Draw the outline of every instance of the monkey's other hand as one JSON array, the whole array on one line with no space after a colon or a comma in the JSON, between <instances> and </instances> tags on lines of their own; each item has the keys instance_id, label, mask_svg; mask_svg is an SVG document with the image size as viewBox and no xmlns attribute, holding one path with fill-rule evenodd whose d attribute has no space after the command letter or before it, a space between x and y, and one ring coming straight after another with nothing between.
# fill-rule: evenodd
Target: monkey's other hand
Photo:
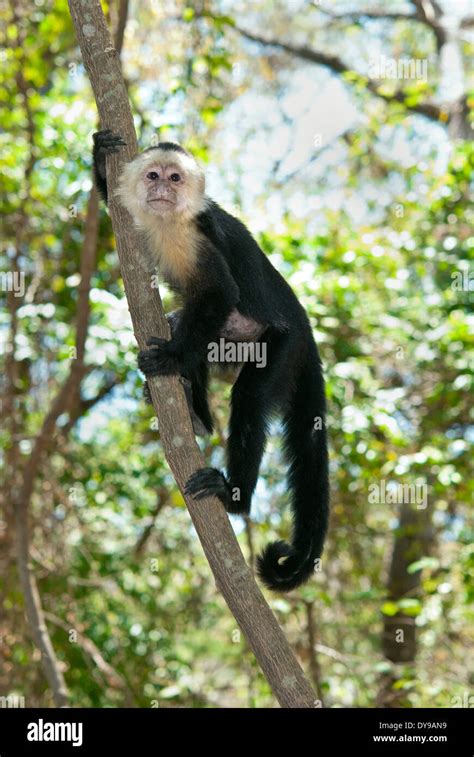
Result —
<instances>
[{"instance_id":1,"label":"monkey's other hand","mask_svg":"<svg viewBox=\"0 0 474 757\"><path fill-rule=\"evenodd\" d=\"M114 135L110 129L96 132L93 135L93 139L94 145L98 151L102 151L109 154L119 152L118 148L121 146L126 146L126 143L120 135Z\"/></svg>"},{"instance_id":2,"label":"monkey's other hand","mask_svg":"<svg viewBox=\"0 0 474 757\"><path fill-rule=\"evenodd\" d=\"M172 343L164 339L156 337L152 337L147 340L147 345L152 346L152 349L140 351L138 357L138 363L139 369L143 372L146 377L160 375L176 375L180 373L180 365L177 354L172 347Z\"/></svg>"},{"instance_id":3,"label":"monkey's other hand","mask_svg":"<svg viewBox=\"0 0 474 757\"><path fill-rule=\"evenodd\" d=\"M111 130L103 130L93 134L93 140L94 144L93 151L94 162L99 176L106 180L106 155L116 153L119 151L119 147L127 145L121 136L113 134Z\"/></svg>"},{"instance_id":4,"label":"monkey's other hand","mask_svg":"<svg viewBox=\"0 0 474 757\"><path fill-rule=\"evenodd\" d=\"M241 512L238 508L239 503L232 500L232 490L230 485L223 473L217 469L213 468L202 468L190 476L185 486L184 493L191 496L197 501L209 496L215 496L219 498L228 512L233 513Z\"/></svg>"}]
</instances>

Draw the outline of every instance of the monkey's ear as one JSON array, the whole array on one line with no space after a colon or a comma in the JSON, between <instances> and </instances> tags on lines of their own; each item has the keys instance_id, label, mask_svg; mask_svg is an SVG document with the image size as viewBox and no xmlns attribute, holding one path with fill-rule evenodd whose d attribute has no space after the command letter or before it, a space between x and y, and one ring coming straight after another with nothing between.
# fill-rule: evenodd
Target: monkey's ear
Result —
<instances>
[{"instance_id":1,"label":"monkey's ear","mask_svg":"<svg viewBox=\"0 0 474 757\"><path fill-rule=\"evenodd\" d=\"M138 225L142 220L143 212L140 203L140 199L142 191L142 184L143 158L140 154L138 157L123 166L114 195L122 206L128 210Z\"/></svg>"}]
</instances>

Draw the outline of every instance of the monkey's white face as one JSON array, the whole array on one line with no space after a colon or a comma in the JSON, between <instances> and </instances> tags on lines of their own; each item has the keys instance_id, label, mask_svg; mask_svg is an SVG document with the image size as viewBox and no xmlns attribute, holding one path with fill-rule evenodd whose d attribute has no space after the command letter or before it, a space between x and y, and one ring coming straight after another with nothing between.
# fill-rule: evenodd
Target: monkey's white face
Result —
<instances>
[{"instance_id":1,"label":"monkey's white face","mask_svg":"<svg viewBox=\"0 0 474 757\"><path fill-rule=\"evenodd\" d=\"M148 211L160 216L182 212L186 207L186 178L185 172L177 163L165 165L161 162L157 162L146 168L142 179L145 189L145 200Z\"/></svg>"},{"instance_id":2,"label":"monkey's white face","mask_svg":"<svg viewBox=\"0 0 474 757\"><path fill-rule=\"evenodd\" d=\"M192 218L202 210L205 204L204 192L205 182L203 172L191 156L178 152L155 149L142 154L124 167L119 183L117 194L121 202L130 212L139 227L152 227L157 221L178 218Z\"/></svg>"}]
</instances>

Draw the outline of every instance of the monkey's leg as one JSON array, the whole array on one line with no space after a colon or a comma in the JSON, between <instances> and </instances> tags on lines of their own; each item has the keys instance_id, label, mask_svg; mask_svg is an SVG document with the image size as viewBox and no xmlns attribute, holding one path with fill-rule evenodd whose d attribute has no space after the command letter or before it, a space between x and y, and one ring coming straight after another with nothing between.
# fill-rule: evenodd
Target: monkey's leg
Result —
<instances>
[{"instance_id":1,"label":"monkey's leg","mask_svg":"<svg viewBox=\"0 0 474 757\"><path fill-rule=\"evenodd\" d=\"M191 376L190 391L190 399L188 396L188 405L191 401L190 407L193 426L196 434L200 435L204 435L213 431L213 422L209 408L207 393L208 388L209 368L207 361L203 361ZM195 416L200 425L203 430L196 432L196 424L193 416Z\"/></svg>"},{"instance_id":2,"label":"monkey's leg","mask_svg":"<svg viewBox=\"0 0 474 757\"><path fill-rule=\"evenodd\" d=\"M193 428L195 435L200 436L205 436L213 432L213 425L209 410L207 406L207 399L206 405L198 403L195 398L195 394L194 385L186 378L180 375L180 381L184 389ZM148 404L152 404L151 396L147 380L144 381L143 388L144 401Z\"/></svg>"},{"instance_id":3,"label":"monkey's leg","mask_svg":"<svg viewBox=\"0 0 474 757\"><path fill-rule=\"evenodd\" d=\"M193 375L181 375L180 380L184 388L187 402L192 422L194 433L199 436L204 436L213 432L213 424L207 400L208 368L207 363L202 363L194 373ZM171 329L171 336L175 332L180 320L182 310L178 310L165 314ZM145 379L143 390L145 401L151 404L151 398L148 383Z\"/></svg>"},{"instance_id":4,"label":"monkey's leg","mask_svg":"<svg viewBox=\"0 0 474 757\"><path fill-rule=\"evenodd\" d=\"M181 374L181 382L184 386L194 431L196 435L203 436L213 431L213 423L208 404L207 394L208 380L208 366L207 361L203 361L198 366L194 372L189 374L185 373ZM182 309L178 309L167 314L166 317L170 326L172 338L175 333L179 325L182 315Z\"/></svg>"},{"instance_id":5,"label":"monkey's leg","mask_svg":"<svg viewBox=\"0 0 474 757\"><path fill-rule=\"evenodd\" d=\"M267 421L270 414L281 401L287 389L287 369L289 353L289 342L286 335L269 336L269 358L265 368L259 368L253 363L247 363L242 370L232 392L232 405L227 452L227 477L216 469L210 468L201 469L191 476L186 485L186 492L198 499L214 494L220 498L229 513L246 514L250 512L251 498L257 482L260 465L265 446L267 430Z\"/></svg>"}]
</instances>

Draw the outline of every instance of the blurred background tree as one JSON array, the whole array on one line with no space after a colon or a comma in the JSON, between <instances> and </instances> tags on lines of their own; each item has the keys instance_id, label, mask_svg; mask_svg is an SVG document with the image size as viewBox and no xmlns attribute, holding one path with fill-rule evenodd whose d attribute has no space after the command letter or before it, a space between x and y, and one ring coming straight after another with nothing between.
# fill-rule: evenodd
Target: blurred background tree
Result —
<instances>
[{"instance_id":1,"label":"blurred background tree","mask_svg":"<svg viewBox=\"0 0 474 757\"><path fill-rule=\"evenodd\" d=\"M207 166L209 193L246 221L277 268L293 286L311 318L326 369L330 410L333 510L324 569L301 591L270 602L326 706L451 706L473 687L465 664L474 560L469 506L472 498L472 386L473 298L471 69L473 19L464 0L409 0L392 3L336 2L122 2L105 5L118 42L125 27L122 61L142 146L166 137L186 144ZM60 701L63 678L72 706L263 707L275 704L266 684L211 579L183 503L164 462L150 409L142 403L135 348L107 215L92 190L90 149L97 118L64 0L14 1L2 8L2 66L1 195L4 211L1 282L2 501L0 525L0 694L25 697L28 706L49 706ZM234 521L248 558L273 536L289 531L278 428L275 423L255 499L254 521L246 528ZM38 586L37 610L48 631L41 637L25 622L25 584L20 581L15 522L20 534L26 511L31 520L30 587ZM215 381L211 399L219 431L202 445L211 463L221 464L229 388ZM382 492L417 484L427 493L426 502L392 501ZM45 678L37 649L50 638L53 675Z\"/></svg>"}]
</instances>

